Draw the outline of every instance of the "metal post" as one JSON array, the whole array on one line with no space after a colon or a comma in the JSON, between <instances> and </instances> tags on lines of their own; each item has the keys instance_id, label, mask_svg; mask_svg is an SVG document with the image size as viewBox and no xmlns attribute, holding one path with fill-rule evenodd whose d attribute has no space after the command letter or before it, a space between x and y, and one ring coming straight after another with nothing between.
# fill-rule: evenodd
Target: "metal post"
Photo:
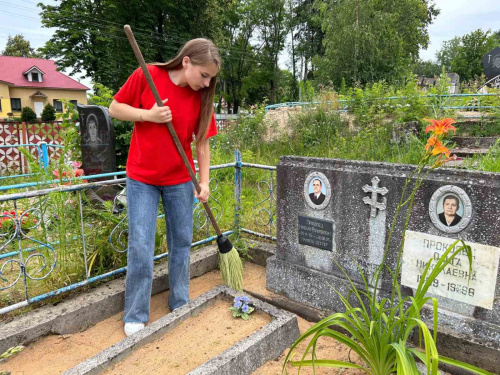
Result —
<instances>
[{"instance_id":1,"label":"metal post","mask_svg":"<svg viewBox=\"0 0 500 375\"><path fill-rule=\"evenodd\" d=\"M84 258L85 272L85 276L87 280L89 277L89 273L87 259L86 245L85 238L84 222L83 211L81 195L81 191L78 191L79 207L80 215L80 219L82 238L83 254Z\"/></svg>"},{"instance_id":2,"label":"metal post","mask_svg":"<svg viewBox=\"0 0 500 375\"><path fill-rule=\"evenodd\" d=\"M44 171L45 172L47 172L47 169L49 165L49 159L48 154L47 143L45 142L41 142L40 144L42 152L42 156L41 154L42 159L42 163Z\"/></svg>"},{"instance_id":3,"label":"metal post","mask_svg":"<svg viewBox=\"0 0 500 375\"><path fill-rule=\"evenodd\" d=\"M272 236L273 234L273 192L274 194L273 187L273 170L271 170L270 173L270 182L269 186L270 192L270 196L269 200L270 206L270 212L269 210L270 216L269 224L270 226L269 231L269 235Z\"/></svg>"},{"instance_id":4,"label":"metal post","mask_svg":"<svg viewBox=\"0 0 500 375\"><path fill-rule=\"evenodd\" d=\"M234 179L235 189L234 187L235 205L234 228L237 232L241 229L240 217L241 203L241 169L242 165L241 158L241 154L239 150L235 149L234 153L235 161L235 170Z\"/></svg>"}]
</instances>

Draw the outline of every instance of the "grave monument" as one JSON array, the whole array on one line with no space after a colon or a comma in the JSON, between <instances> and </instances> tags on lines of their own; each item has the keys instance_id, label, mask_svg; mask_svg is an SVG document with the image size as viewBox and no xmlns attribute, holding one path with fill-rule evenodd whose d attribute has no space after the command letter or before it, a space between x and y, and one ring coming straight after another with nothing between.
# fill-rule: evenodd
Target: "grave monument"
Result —
<instances>
[{"instance_id":1,"label":"grave monument","mask_svg":"<svg viewBox=\"0 0 500 375\"><path fill-rule=\"evenodd\" d=\"M81 144L82 156L82 167L86 175L90 175L114 172L116 171L116 155L114 142L115 140L113 124L108 112L105 107L93 105L77 105L78 109L80 121Z\"/></svg>"},{"instance_id":2,"label":"grave monument","mask_svg":"<svg viewBox=\"0 0 500 375\"><path fill-rule=\"evenodd\" d=\"M277 168L277 254L268 260L266 274L267 288L273 291L316 308L337 312L345 310L333 287L346 296L349 289L340 265L358 288L364 289L358 265L369 279L383 260L385 243L407 177L416 166L384 163L296 157L282 157ZM439 276L431 289L432 293L439 301L439 328L442 333L438 342L439 353L491 370L495 370L500 354L500 281L498 270L500 251L500 179L498 174L439 168L430 172L416 195L404 245L401 287L405 296L412 295L427 262L439 257L455 239L462 239L473 248L472 274L466 255L459 255ZM389 247L386 263L390 269L395 270L406 212L404 207L400 213ZM379 285L381 297L390 296L392 275L385 273ZM318 180L316 196L320 189L325 199L320 203L311 196L314 191L313 183ZM432 321L431 309L424 309L424 318L428 323Z\"/></svg>"},{"instance_id":3,"label":"grave monument","mask_svg":"<svg viewBox=\"0 0 500 375\"><path fill-rule=\"evenodd\" d=\"M496 88L500 88L500 47L496 47L491 51L485 54L482 60L484 71L486 77L486 81L489 81L489 85Z\"/></svg>"}]
</instances>

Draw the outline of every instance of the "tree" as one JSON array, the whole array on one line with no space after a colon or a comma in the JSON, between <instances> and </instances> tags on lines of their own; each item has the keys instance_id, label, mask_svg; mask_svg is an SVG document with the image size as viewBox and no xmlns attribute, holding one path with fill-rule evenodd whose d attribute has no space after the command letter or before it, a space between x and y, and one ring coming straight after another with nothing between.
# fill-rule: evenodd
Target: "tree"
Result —
<instances>
[{"instance_id":1,"label":"tree","mask_svg":"<svg viewBox=\"0 0 500 375\"><path fill-rule=\"evenodd\" d=\"M311 78L315 69L313 57L322 57L324 53L323 43L324 33L321 26L321 20L320 7L314 5L316 0L294 0L295 3L294 12L295 21L297 26L297 32L292 39L297 41L297 53L300 60L301 71L303 81Z\"/></svg>"},{"instance_id":2,"label":"tree","mask_svg":"<svg viewBox=\"0 0 500 375\"><path fill-rule=\"evenodd\" d=\"M321 82L330 82L339 87L344 77L349 87L356 83L362 84L382 80L396 82L400 81L410 73L412 64L416 62L420 48L426 48L429 42L428 27L439 12L430 0L408 0L403 2L398 0L345 0L341 1L331 0L318 1L316 5L320 8L320 13L323 18L322 29L325 34L323 41L325 51L324 56L316 59L318 66L318 77Z\"/></svg>"},{"instance_id":3,"label":"tree","mask_svg":"<svg viewBox=\"0 0 500 375\"><path fill-rule=\"evenodd\" d=\"M474 31L461 37L456 37L449 41L443 43L443 46L436 55L440 63L449 71L454 72L459 74L461 81L466 81L479 78L483 73L482 58L487 52L500 45L500 39L498 33L493 33L489 30L485 32L480 29Z\"/></svg>"},{"instance_id":4,"label":"tree","mask_svg":"<svg viewBox=\"0 0 500 375\"><path fill-rule=\"evenodd\" d=\"M9 36L6 44L6 48L2 51L1 55L8 56L27 57L34 58L39 57L35 51L31 46L29 41L25 39L22 34L18 34L13 37Z\"/></svg>"},{"instance_id":5,"label":"tree","mask_svg":"<svg viewBox=\"0 0 500 375\"><path fill-rule=\"evenodd\" d=\"M439 64L444 67L446 71L451 71L452 62L458 55L459 51L459 47L461 43L461 37L455 37L448 41L443 42L441 49L436 53L436 57Z\"/></svg>"},{"instance_id":6,"label":"tree","mask_svg":"<svg viewBox=\"0 0 500 375\"><path fill-rule=\"evenodd\" d=\"M27 106L22 108L21 119L22 122L33 122L37 120L37 116L33 109Z\"/></svg>"},{"instance_id":7,"label":"tree","mask_svg":"<svg viewBox=\"0 0 500 375\"><path fill-rule=\"evenodd\" d=\"M430 77L439 76L441 72L442 68L441 68L440 64L430 60L426 61L420 59L419 58L415 64L414 63L413 69L413 73L419 76L423 76Z\"/></svg>"},{"instance_id":8,"label":"tree","mask_svg":"<svg viewBox=\"0 0 500 375\"><path fill-rule=\"evenodd\" d=\"M223 68L220 74L220 90L219 101L225 95L229 106L231 102L232 113L238 113L239 107L244 98L242 94L244 78L249 75L250 71L255 67L257 59L258 47L255 47L249 42L254 34L258 17L256 0L236 0L227 12L227 19L224 31L225 33L222 46L220 47L223 61ZM226 95L222 94L224 90Z\"/></svg>"},{"instance_id":9,"label":"tree","mask_svg":"<svg viewBox=\"0 0 500 375\"><path fill-rule=\"evenodd\" d=\"M49 102L48 104L46 104L41 114L41 120L44 121L55 121L56 117L55 109L54 108Z\"/></svg>"},{"instance_id":10,"label":"tree","mask_svg":"<svg viewBox=\"0 0 500 375\"><path fill-rule=\"evenodd\" d=\"M258 20L259 38L263 42L263 47L261 51L263 55L263 62L272 73L269 80L270 88L270 94L269 98L271 103L278 103L279 77L280 70L278 64L278 59L279 55L284 48L284 43L287 32L284 21L286 17L285 0L262 0L258 2L257 11L260 16Z\"/></svg>"},{"instance_id":11,"label":"tree","mask_svg":"<svg viewBox=\"0 0 500 375\"><path fill-rule=\"evenodd\" d=\"M231 0L134 0L130 1L120 0L62 0L55 5L46 5L40 4L43 27L57 28L52 37L41 50L46 58L55 58L60 69L71 68L73 74L81 74L116 91L125 81L138 64L123 31L123 24L131 25L144 57L147 62L164 61L172 58L184 43L193 38L202 36L211 38L217 43L220 37L223 23L223 10Z\"/></svg>"}]
</instances>

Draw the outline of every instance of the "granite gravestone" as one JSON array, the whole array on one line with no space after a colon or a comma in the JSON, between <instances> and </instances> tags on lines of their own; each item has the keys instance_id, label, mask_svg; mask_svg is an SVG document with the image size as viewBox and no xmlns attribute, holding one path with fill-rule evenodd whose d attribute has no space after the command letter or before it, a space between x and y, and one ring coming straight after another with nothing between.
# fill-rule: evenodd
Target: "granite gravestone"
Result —
<instances>
[{"instance_id":1,"label":"granite gravestone","mask_svg":"<svg viewBox=\"0 0 500 375\"><path fill-rule=\"evenodd\" d=\"M114 172L116 171L116 161L114 128L110 117L106 108L101 106L89 105L78 105L78 109L80 122L82 160L82 167L86 175L90 175Z\"/></svg>"},{"instance_id":2,"label":"granite gravestone","mask_svg":"<svg viewBox=\"0 0 500 375\"><path fill-rule=\"evenodd\" d=\"M496 47L491 51L484 55L482 61L485 75L487 81L491 81L490 85L497 88L500 88L500 47Z\"/></svg>"},{"instance_id":3,"label":"granite gravestone","mask_svg":"<svg viewBox=\"0 0 500 375\"><path fill-rule=\"evenodd\" d=\"M413 170L414 166L381 163L312 158L286 157L280 159L277 170L277 254L268 260L266 275L268 289L317 308L333 311L344 311L343 305L331 286L346 296L348 289L340 265L358 287L363 288L358 265L369 278L382 261L387 235L407 177ZM473 275L469 283L468 264L462 255L444 271L432 292L439 300L439 326L452 340L440 340L442 354L490 368L497 363L492 359L500 354L500 280L498 274L500 236L500 179L498 174L465 171L440 168L431 172L416 196L405 244L402 287L404 295L412 295L426 262L443 252L446 245L461 237L474 248ZM386 264L394 271L406 212L402 210L390 244ZM329 187L325 200L321 205L315 205L309 195L308 181L322 175L323 184ZM300 240L304 220L324 224L318 232L309 231L319 239L317 243L305 243ZM381 296L389 296L392 278L386 273L381 282ZM475 343L481 343L475 350L477 360L459 351ZM427 308L423 315L430 323L432 316ZM319 242L332 242L331 250ZM453 345L462 345L462 349L451 349Z\"/></svg>"}]
</instances>

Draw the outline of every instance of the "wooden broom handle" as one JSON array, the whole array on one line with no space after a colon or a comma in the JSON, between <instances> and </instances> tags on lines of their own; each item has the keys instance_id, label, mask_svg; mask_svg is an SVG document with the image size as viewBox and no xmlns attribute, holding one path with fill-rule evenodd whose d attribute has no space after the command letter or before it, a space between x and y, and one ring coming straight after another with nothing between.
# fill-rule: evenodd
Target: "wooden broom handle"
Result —
<instances>
[{"instance_id":1,"label":"wooden broom handle","mask_svg":"<svg viewBox=\"0 0 500 375\"><path fill-rule=\"evenodd\" d=\"M124 30L131 45L137 60L143 72L149 86L152 92L158 107L163 107L164 105L153 80L131 29L129 25L125 25ZM200 194L201 188L196 178L196 176L182 146L173 126L170 121L166 123L166 124L171 136L182 159L189 173L197 192ZM218 236L221 236L221 232L210 207L206 201L203 205L216 232Z\"/></svg>"}]
</instances>

